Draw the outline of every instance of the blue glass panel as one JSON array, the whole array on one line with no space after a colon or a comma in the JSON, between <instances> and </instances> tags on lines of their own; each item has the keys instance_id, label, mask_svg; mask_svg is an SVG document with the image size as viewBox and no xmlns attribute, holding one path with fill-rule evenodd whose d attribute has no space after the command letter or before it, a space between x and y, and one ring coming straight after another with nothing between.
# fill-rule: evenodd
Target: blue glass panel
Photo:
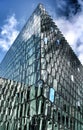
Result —
<instances>
[{"instance_id":1,"label":"blue glass panel","mask_svg":"<svg viewBox=\"0 0 83 130\"><path fill-rule=\"evenodd\" d=\"M46 36L44 39L45 44L47 44L48 40Z\"/></svg>"},{"instance_id":2,"label":"blue glass panel","mask_svg":"<svg viewBox=\"0 0 83 130\"><path fill-rule=\"evenodd\" d=\"M57 44L55 45L59 45L60 44L60 40L57 39L55 43Z\"/></svg>"},{"instance_id":3,"label":"blue glass panel","mask_svg":"<svg viewBox=\"0 0 83 130\"><path fill-rule=\"evenodd\" d=\"M49 99L51 102L54 102L54 92L55 92L53 88L50 88Z\"/></svg>"}]
</instances>

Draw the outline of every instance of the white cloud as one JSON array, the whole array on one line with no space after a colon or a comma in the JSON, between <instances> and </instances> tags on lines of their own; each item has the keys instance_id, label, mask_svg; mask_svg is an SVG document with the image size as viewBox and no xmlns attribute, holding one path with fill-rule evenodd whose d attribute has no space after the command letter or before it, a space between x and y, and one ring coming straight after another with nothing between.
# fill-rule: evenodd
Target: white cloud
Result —
<instances>
[{"instance_id":1,"label":"white cloud","mask_svg":"<svg viewBox=\"0 0 83 130\"><path fill-rule=\"evenodd\" d=\"M80 60L83 65L83 9L81 8L81 12L80 12L75 15L72 15L74 16L69 19L70 20L66 19L66 17L62 17L60 18L59 16L59 18L55 20L55 22L60 29L63 34L68 42L71 46L76 54L77 54L79 59L80 59ZM80 1L79 5L80 3L81 5L81 0ZM82 4L81 6L82 8L83 7Z\"/></svg>"},{"instance_id":2,"label":"white cloud","mask_svg":"<svg viewBox=\"0 0 83 130\"><path fill-rule=\"evenodd\" d=\"M6 51L8 50L12 43L13 43L19 32L17 29L18 22L17 21L14 14L10 17L9 17L5 20L5 24L2 26L0 34L0 48L1 48Z\"/></svg>"}]
</instances>

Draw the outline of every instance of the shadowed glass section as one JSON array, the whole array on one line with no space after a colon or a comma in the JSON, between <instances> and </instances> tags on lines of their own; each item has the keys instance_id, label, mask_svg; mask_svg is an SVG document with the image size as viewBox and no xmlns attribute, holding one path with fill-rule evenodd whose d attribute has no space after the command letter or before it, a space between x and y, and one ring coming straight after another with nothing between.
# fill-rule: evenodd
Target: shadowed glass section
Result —
<instances>
[{"instance_id":1,"label":"shadowed glass section","mask_svg":"<svg viewBox=\"0 0 83 130\"><path fill-rule=\"evenodd\" d=\"M50 100L54 107L55 104L55 110L53 109L53 118L54 116L52 123L51 121L47 123L48 125L47 129L52 129L52 125L53 126L53 130L82 130L83 125L83 105L82 101L83 91L83 68L80 62L67 42L55 24L52 19L48 14L46 10L43 10L42 14L41 15L41 78L44 82L46 85L44 92L45 93L44 96ZM49 102L48 101L48 106L50 106ZM53 123L53 122L58 122L54 124Z\"/></svg>"}]
</instances>

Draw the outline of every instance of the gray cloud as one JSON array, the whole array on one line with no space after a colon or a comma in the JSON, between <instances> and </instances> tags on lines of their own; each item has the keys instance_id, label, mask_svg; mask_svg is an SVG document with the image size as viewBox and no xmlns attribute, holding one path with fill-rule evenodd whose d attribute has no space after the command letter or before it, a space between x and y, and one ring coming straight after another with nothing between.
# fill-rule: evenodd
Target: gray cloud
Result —
<instances>
[{"instance_id":1,"label":"gray cloud","mask_svg":"<svg viewBox=\"0 0 83 130\"><path fill-rule=\"evenodd\" d=\"M78 6L80 6L80 10L77 11L76 14L72 11L76 9L72 8L73 7L75 7L71 5L70 8L71 12L70 10L68 18L67 15L63 15L63 16L56 15L59 16L55 18L55 22L58 26L69 43L73 49L74 51L77 55L82 64L83 64L83 4L82 0L78 0L80 1L76 1L78 2ZM61 9L62 7L65 13L65 11L64 7L67 7L68 2L67 2L63 0L61 1L63 2L59 1L61 2L59 6Z\"/></svg>"}]
</instances>

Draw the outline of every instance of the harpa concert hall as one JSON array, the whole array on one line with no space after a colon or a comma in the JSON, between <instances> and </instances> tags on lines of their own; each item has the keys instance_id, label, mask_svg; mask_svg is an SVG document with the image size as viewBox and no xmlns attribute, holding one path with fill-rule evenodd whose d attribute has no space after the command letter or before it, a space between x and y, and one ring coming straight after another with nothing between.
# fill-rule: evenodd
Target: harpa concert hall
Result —
<instances>
[{"instance_id":1,"label":"harpa concert hall","mask_svg":"<svg viewBox=\"0 0 83 130\"><path fill-rule=\"evenodd\" d=\"M39 4L31 16L14 42L10 48L2 61L0 65L0 130L83 130L83 67L75 54L63 36L42 4Z\"/></svg>"}]
</instances>

